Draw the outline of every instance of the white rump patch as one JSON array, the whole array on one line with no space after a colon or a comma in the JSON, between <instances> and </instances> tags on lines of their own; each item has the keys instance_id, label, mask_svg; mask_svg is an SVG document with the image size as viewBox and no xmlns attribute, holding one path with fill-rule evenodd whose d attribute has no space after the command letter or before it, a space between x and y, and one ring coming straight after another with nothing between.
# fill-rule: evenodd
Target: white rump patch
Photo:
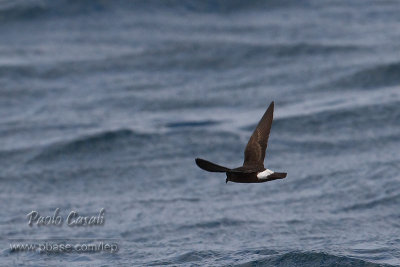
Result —
<instances>
[{"instance_id":1,"label":"white rump patch","mask_svg":"<svg viewBox=\"0 0 400 267\"><path fill-rule=\"evenodd\" d=\"M266 169L266 170L257 174L257 178L259 179L263 179L274 173L272 170Z\"/></svg>"}]
</instances>

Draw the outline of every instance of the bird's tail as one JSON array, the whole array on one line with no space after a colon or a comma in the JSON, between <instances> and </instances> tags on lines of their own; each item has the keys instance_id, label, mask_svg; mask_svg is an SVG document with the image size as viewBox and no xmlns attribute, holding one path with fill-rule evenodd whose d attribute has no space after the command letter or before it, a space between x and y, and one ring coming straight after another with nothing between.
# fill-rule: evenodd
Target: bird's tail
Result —
<instances>
[{"instance_id":1,"label":"bird's tail","mask_svg":"<svg viewBox=\"0 0 400 267\"><path fill-rule=\"evenodd\" d=\"M282 179L286 177L287 175L287 173L281 172L275 172L270 175L266 177L269 179L270 178L278 179Z\"/></svg>"},{"instance_id":2,"label":"bird's tail","mask_svg":"<svg viewBox=\"0 0 400 267\"><path fill-rule=\"evenodd\" d=\"M213 163L205 160L204 159L196 158L195 160L197 165L202 169L211 172L226 172L232 170L230 169Z\"/></svg>"}]
</instances>

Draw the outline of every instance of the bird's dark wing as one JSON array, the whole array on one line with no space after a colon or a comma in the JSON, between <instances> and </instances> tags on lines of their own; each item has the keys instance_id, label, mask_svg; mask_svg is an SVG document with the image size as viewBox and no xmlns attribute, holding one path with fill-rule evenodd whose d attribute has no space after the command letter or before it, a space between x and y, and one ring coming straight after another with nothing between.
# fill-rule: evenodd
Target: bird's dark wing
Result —
<instances>
[{"instance_id":1,"label":"bird's dark wing","mask_svg":"<svg viewBox=\"0 0 400 267\"><path fill-rule=\"evenodd\" d=\"M264 168L264 162L265 154L268 142L271 126L273 119L274 102L271 102L268 108L259 122L250 139L245 149L244 156L244 160L243 167L252 167L256 166Z\"/></svg>"},{"instance_id":2,"label":"bird's dark wing","mask_svg":"<svg viewBox=\"0 0 400 267\"><path fill-rule=\"evenodd\" d=\"M195 160L197 165L202 169L211 172L227 172L231 170L231 169L221 166L205 160L204 159L196 158Z\"/></svg>"}]
</instances>

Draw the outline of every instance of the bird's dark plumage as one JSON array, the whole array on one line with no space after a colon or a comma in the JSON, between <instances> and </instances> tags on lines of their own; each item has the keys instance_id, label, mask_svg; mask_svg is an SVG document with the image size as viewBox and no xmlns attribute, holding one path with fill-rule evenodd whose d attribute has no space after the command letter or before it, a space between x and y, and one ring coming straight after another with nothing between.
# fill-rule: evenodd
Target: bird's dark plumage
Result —
<instances>
[{"instance_id":1,"label":"bird's dark plumage","mask_svg":"<svg viewBox=\"0 0 400 267\"><path fill-rule=\"evenodd\" d=\"M230 169L213 163L199 158L196 158L196 164L202 169L211 172L226 172L230 171Z\"/></svg>"},{"instance_id":2,"label":"bird's dark plumage","mask_svg":"<svg viewBox=\"0 0 400 267\"><path fill-rule=\"evenodd\" d=\"M260 168L264 169L264 160L270 132L271 127L273 119L274 102L272 102L268 108L259 122L257 126L249 140L245 149L244 156L244 160L243 167L254 168L258 169Z\"/></svg>"},{"instance_id":3,"label":"bird's dark plumage","mask_svg":"<svg viewBox=\"0 0 400 267\"><path fill-rule=\"evenodd\" d=\"M243 166L233 169L218 165L200 158L196 158L196 164L202 169L211 172L225 172L227 176L226 182L230 181L242 183L258 183L285 178L287 174L283 173L273 172L264 168L264 160L273 118L274 102L271 103L261 119L249 140L245 149Z\"/></svg>"}]
</instances>

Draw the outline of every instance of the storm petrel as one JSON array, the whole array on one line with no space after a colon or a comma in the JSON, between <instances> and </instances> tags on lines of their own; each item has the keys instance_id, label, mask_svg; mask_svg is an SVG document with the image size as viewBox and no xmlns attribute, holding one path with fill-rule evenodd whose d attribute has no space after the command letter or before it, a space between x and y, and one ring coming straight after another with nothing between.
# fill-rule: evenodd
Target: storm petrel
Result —
<instances>
[{"instance_id":1,"label":"storm petrel","mask_svg":"<svg viewBox=\"0 0 400 267\"><path fill-rule=\"evenodd\" d=\"M257 126L248 142L244 152L244 161L243 166L232 169L212 163L203 159L197 158L195 160L197 165L202 169L211 172L225 172L227 177L226 182L230 181L240 183L260 183L285 178L288 173L276 172L272 171L264 167L264 159L273 118L274 102L271 103L263 116Z\"/></svg>"}]
</instances>

